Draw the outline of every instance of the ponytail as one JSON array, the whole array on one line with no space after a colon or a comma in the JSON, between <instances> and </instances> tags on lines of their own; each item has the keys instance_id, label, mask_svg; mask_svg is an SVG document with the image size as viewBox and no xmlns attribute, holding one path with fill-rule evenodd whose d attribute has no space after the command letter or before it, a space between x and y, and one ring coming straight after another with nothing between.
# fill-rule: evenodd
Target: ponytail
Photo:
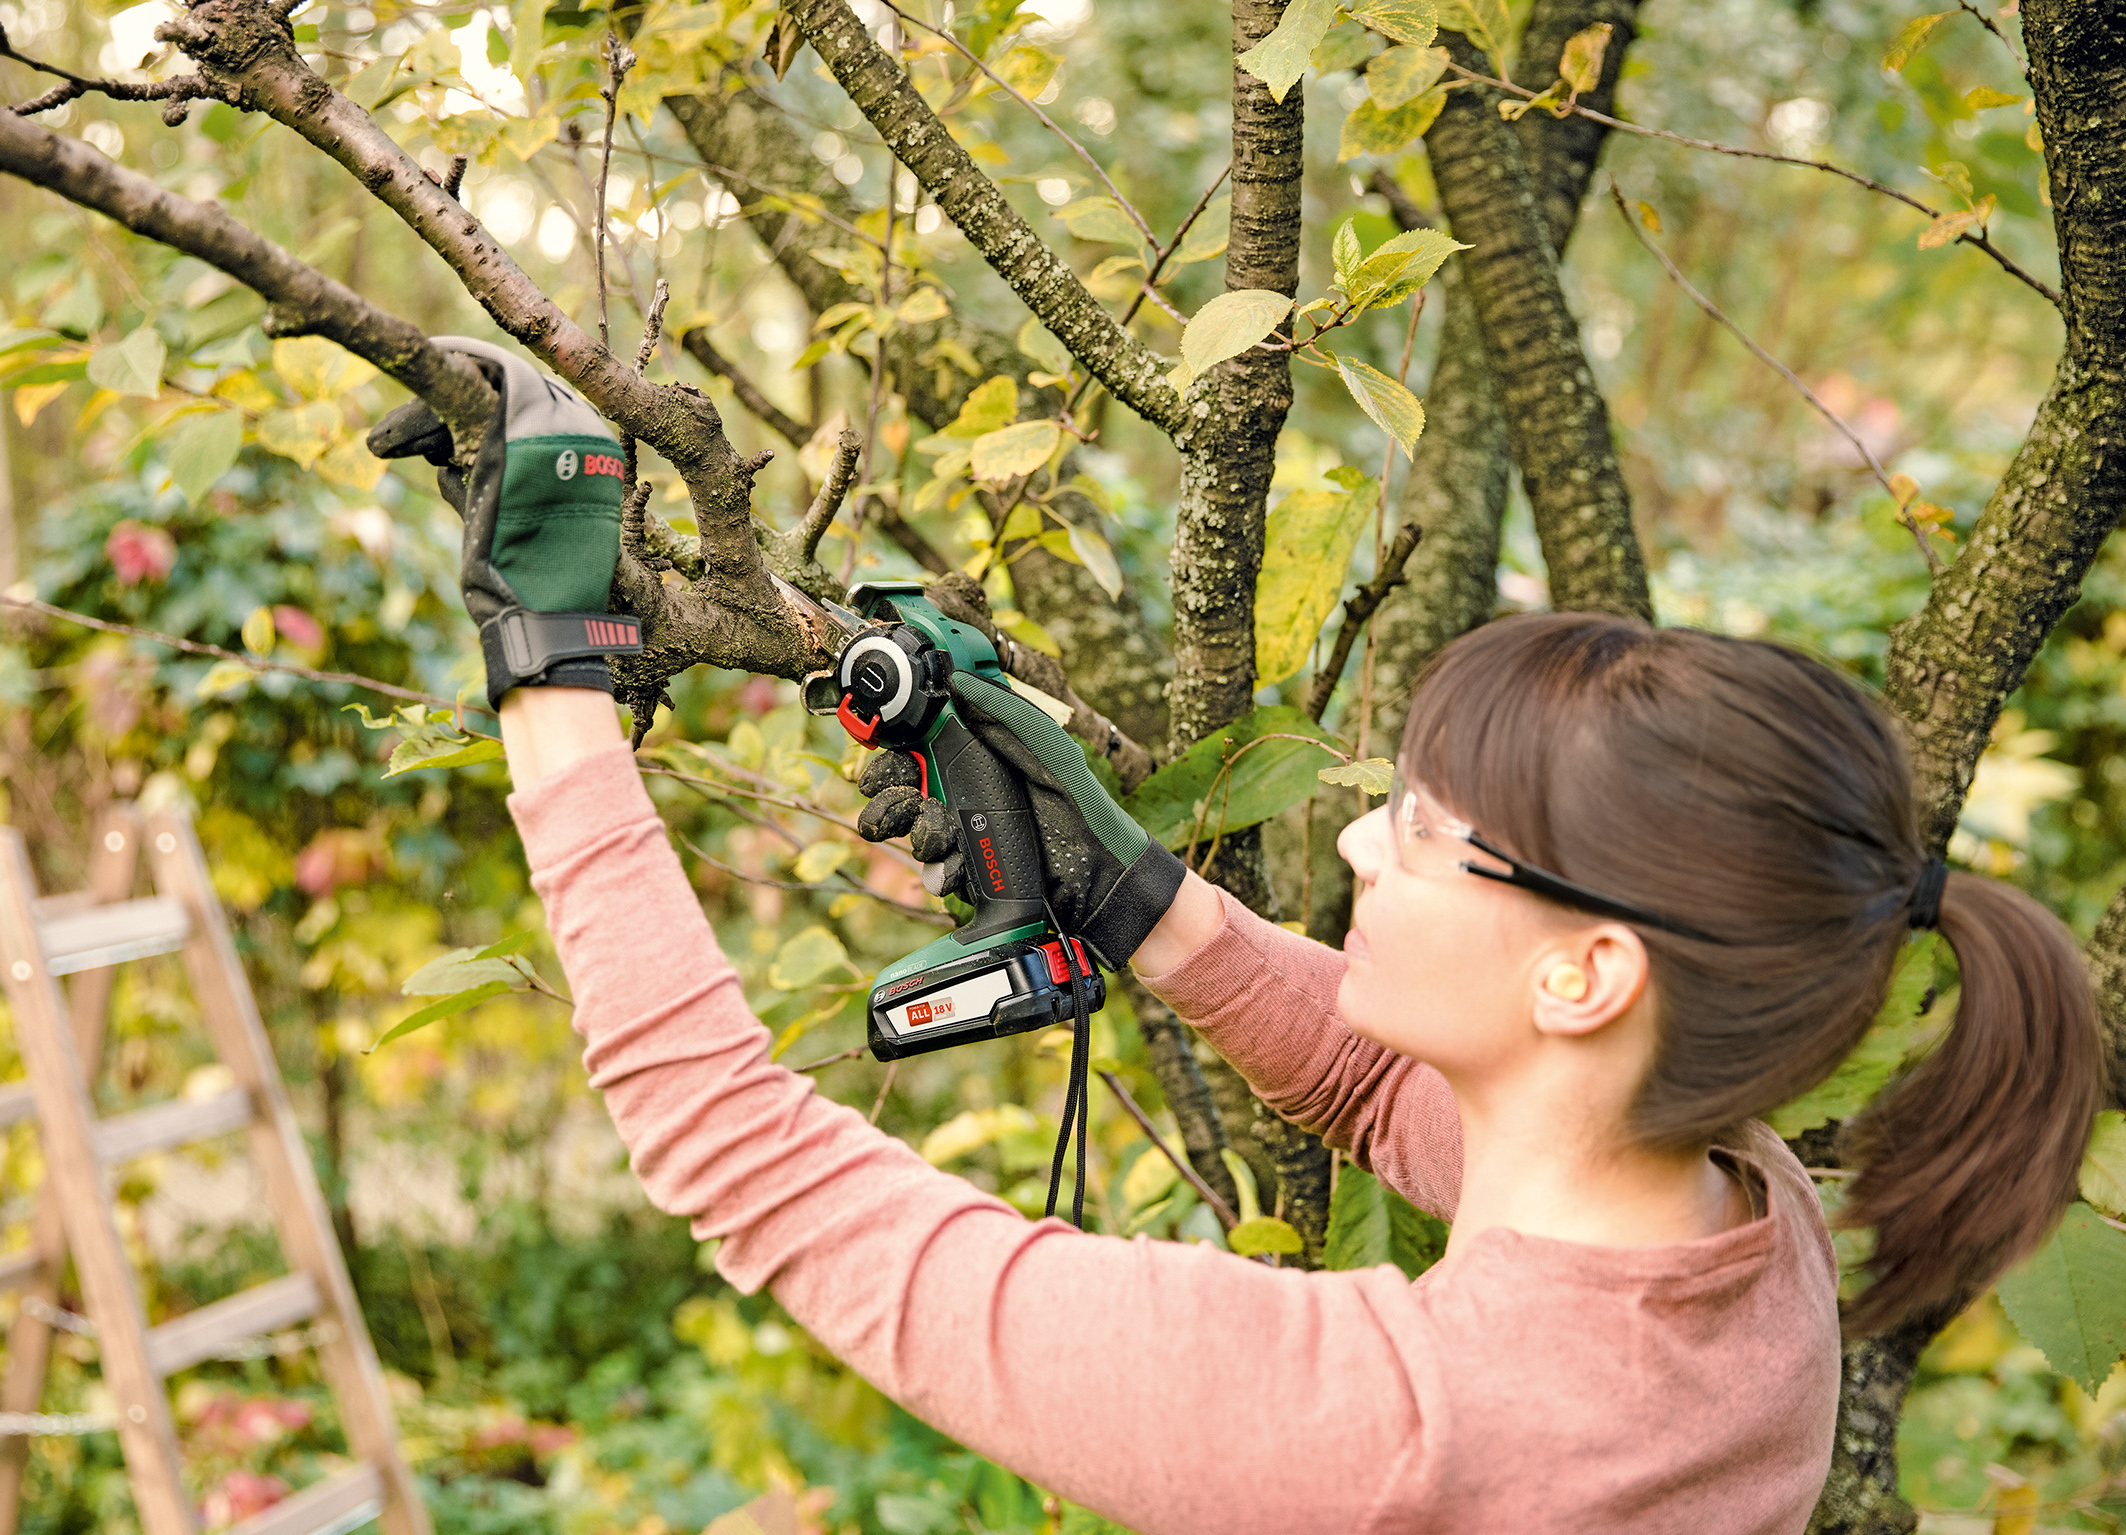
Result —
<instances>
[{"instance_id":1,"label":"ponytail","mask_svg":"<svg viewBox=\"0 0 2126 1535\"><path fill-rule=\"evenodd\" d=\"M2078 949L2066 926L2029 896L1990 879L1959 873L1948 876L1938 922L1961 972L1961 995L1952 1029L1937 1050L1847 1127L1846 1160L1858 1168L1838 1223L1876 1231L1869 1286L1847 1308L1845 1327L1852 1337L1874 1333L1921 1313L1965 1304L2009 1266L2040 1245L2072 1197L2086 1136L2104 1084L2095 998Z\"/></svg>"}]
</instances>

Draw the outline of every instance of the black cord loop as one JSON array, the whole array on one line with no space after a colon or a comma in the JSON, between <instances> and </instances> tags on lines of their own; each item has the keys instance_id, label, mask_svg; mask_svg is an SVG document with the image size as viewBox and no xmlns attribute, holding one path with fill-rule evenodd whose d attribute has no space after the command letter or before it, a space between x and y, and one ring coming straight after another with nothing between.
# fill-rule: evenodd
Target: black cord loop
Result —
<instances>
[{"instance_id":1,"label":"black cord loop","mask_svg":"<svg viewBox=\"0 0 2126 1535\"><path fill-rule=\"evenodd\" d=\"M1934 857L1923 866L1911 897L1909 923L1914 930L1933 930L1939 927L1941 901L1949 870L1944 860Z\"/></svg>"}]
</instances>

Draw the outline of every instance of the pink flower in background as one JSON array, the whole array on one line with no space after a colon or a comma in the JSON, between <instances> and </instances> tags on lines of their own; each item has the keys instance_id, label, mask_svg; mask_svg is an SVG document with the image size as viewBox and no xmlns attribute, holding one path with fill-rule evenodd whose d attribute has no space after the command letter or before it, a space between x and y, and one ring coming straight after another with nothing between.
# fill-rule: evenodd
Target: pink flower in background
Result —
<instances>
[{"instance_id":1,"label":"pink flower in background","mask_svg":"<svg viewBox=\"0 0 2126 1535\"><path fill-rule=\"evenodd\" d=\"M298 649L308 651L321 651L325 643L325 633L321 624L305 610L289 605L276 605L271 610L277 634Z\"/></svg>"},{"instance_id":2,"label":"pink flower in background","mask_svg":"<svg viewBox=\"0 0 2126 1535\"><path fill-rule=\"evenodd\" d=\"M340 886L361 883L381 864L380 851L373 836L369 832L348 828L321 830L296 857L294 864L294 881L301 890L314 897L327 895Z\"/></svg>"},{"instance_id":3,"label":"pink flower in background","mask_svg":"<svg viewBox=\"0 0 2126 1535\"><path fill-rule=\"evenodd\" d=\"M203 1500L201 1510L203 1520L210 1529L225 1528L264 1511L288 1496L291 1488L280 1478L242 1470L230 1472Z\"/></svg>"},{"instance_id":4,"label":"pink flower in background","mask_svg":"<svg viewBox=\"0 0 2126 1535\"><path fill-rule=\"evenodd\" d=\"M128 519L114 527L106 542L106 552L121 583L130 586L144 579L161 580L167 577L174 565L175 545L171 536L164 530L147 526Z\"/></svg>"}]
</instances>

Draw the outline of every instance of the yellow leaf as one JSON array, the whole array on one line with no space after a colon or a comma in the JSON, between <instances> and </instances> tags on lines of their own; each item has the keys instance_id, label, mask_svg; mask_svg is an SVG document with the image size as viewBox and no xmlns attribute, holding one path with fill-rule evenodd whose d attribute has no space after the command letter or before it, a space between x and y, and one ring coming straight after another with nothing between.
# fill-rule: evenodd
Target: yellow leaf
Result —
<instances>
[{"instance_id":1,"label":"yellow leaf","mask_svg":"<svg viewBox=\"0 0 2126 1535\"><path fill-rule=\"evenodd\" d=\"M261 656L269 654L273 646L276 632L273 615L270 607L262 605L253 610L246 618L241 627L241 642L247 651Z\"/></svg>"},{"instance_id":2,"label":"yellow leaf","mask_svg":"<svg viewBox=\"0 0 2126 1535\"><path fill-rule=\"evenodd\" d=\"M1371 60L1365 72L1365 82L1370 100L1383 112L1392 112L1436 84L1445 71L1448 60L1447 50L1440 48L1419 48L1400 45L1388 49Z\"/></svg>"},{"instance_id":3,"label":"yellow leaf","mask_svg":"<svg viewBox=\"0 0 2126 1535\"><path fill-rule=\"evenodd\" d=\"M362 442L351 437L338 442L322 455L316 465L316 472L330 482L361 491L373 490L386 471L385 463L368 452Z\"/></svg>"},{"instance_id":4,"label":"yellow leaf","mask_svg":"<svg viewBox=\"0 0 2126 1535\"><path fill-rule=\"evenodd\" d=\"M2024 100L2023 96L1980 85L1966 93L1964 99L1966 106L1975 111L2016 104Z\"/></svg>"},{"instance_id":5,"label":"yellow leaf","mask_svg":"<svg viewBox=\"0 0 2126 1535\"><path fill-rule=\"evenodd\" d=\"M1900 472L1891 475L1889 481L1890 488L1898 506L1902 508L1908 504L1918 492L1919 487L1916 481L1908 474Z\"/></svg>"},{"instance_id":6,"label":"yellow leaf","mask_svg":"<svg viewBox=\"0 0 2126 1535\"><path fill-rule=\"evenodd\" d=\"M1613 30L1611 23L1597 22L1587 27L1568 40L1562 53L1559 69L1560 76L1575 94L1591 92L1599 85L1607 45Z\"/></svg>"},{"instance_id":7,"label":"yellow leaf","mask_svg":"<svg viewBox=\"0 0 2126 1535\"><path fill-rule=\"evenodd\" d=\"M1926 43L1933 30L1946 18L1957 13L1952 10L1920 16L1906 23L1893 40L1883 59L1883 68L1893 72L1901 72Z\"/></svg>"},{"instance_id":8,"label":"yellow leaf","mask_svg":"<svg viewBox=\"0 0 2126 1535\"><path fill-rule=\"evenodd\" d=\"M1297 1230L1279 1218L1268 1216L1257 1216L1235 1226L1227 1235L1227 1245L1232 1252L1246 1257L1265 1252L1280 1253L1296 1253L1302 1251L1304 1244Z\"/></svg>"},{"instance_id":9,"label":"yellow leaf","mask_svg":"<svg viewBox=\"0 0 2126 1535\"><path fill-rule=\"evenodd\" d=\"M1262 568L1258 576L1255 607L1255 643L1258 686L1271 686L1298 672L1340 597L1351 555L1377 501L1378 487L1370 478L1345 469L1338 472L1347 482L1342 490L1300 489L1287 494L1267 515Z\"/></svg>"},{"instance_id":10,"label":"yellow leaf","mask_svg":"<svg viewBox=\"0 0 2126 1535\"><path fill-rule=\"evenodd\" d=\"M500 141L518 160L529 163L539 151L558 137L558 116L546 113L533 117L508 119L500 130Z\"/></svg>"},{"instance_id":11,"label":"yellow leaf","mask_svg":"<svg viewBox=\"0 0 2126 1535\"><path fill-rule=\"evenodd\" d=\"M1148 1148L1138 1158L1123 1181L1122 1192L1131 1210L1141 1209L1165 1196L1178 1180L1179 1174L1173 1163L1158 1150Z\"/></svg>"},{"instance_id":12,"label":"yellow leaf","mask_svg":"<svg viewBox=\"0 0 2126 1535\"><path fill-rule=\"evenodd\" d=\"M1917 245L1919 249L1934 249L1952 242L1979 221L1979 214L1974 210L1958 210L1938 217L1918 238Z\"/></svg>"},{"instance_id":13,"label":"yellow leaf","mask_svg":"<svg viewBox=\"0 0 2126 1535\"><path fill-rule=\"evenodd\" d=\"M1651 204L1640 200L1636 205L1641 223L1649 231L1657 234L1662 231L1662 221L1658 212Z\"/></svg>"},{"instance_id":14,"label":"yellow leaf","mask_svg":"<svg viewBox=\"0 0 2126 1535\"><path fill-rule=\"evenodd\" d=\"M307 470L335 443L342 422L338 408L327 401L314 401L297 409L275 410L264 415L256 425L257 442L269 451L292 460Z\"/></svg>"},{"instance_id":15,"label":"yellow leaf","mask_svg":"<svg viewBox=\"0 0 2126 1535\"><path fill-rule=\"evenodd\" d=\"M950 306L942 293L934 287L925 286L900 305L897 314L898 320L908 324L921 324L943 319L950 313Z\"/></svg>"},{"instance_id":16,"label":"yellow leaf","mask_svg":"<svg viewBox=\"0 0 2126 1535\"><path fill-rule=\"evenodd\" d=\"M837 870L853 850L847 843L830 840L813 844L802 850L792 866L797 879L803 883L814 884L822 882Z\"/></svg>"},{"instance_id":17,"label":"yellow leaf","mask_svg":"<svg viewBox=\"0 0 2126 1535\"><path fill-rule=\"evenodd\" d=\"M320 336L308 336L275 341L272 354L276 373L307 400L327 400L339 396L376 376L377 368Z\"/></svg>"},{"instance_id":18,"label":"yellow leaf","mask_svg":"<svg viewBox=\"0 0 2126 1535\"><path fill-rule=\"evenodd\" d=\"M19 421L26 428L32 424L44 407L64 393L69 386L69 381L62 380L42 384L21 386L14 391L14 407Z\"/></svg>"},{"instance_id":19,"label":"yellow leaf","mask_svg":"<svg viewBox=\"0 0 2126 1535\"><path fill-rule=\"evenodd\" d=\"M973 445L970 466L975 479L998 483L1035 472L1055 450L1061 439L1060 427L1054 420L1017 423L988 433L976 439Z\"/></svg>"},{"instance_id":20,"label":"yellow leaf","mask_svg":"<svg viewBox=\"0 0 2126 1535\"><path fill-rule=\"evenodd\" d=\"M1034 1133L1039 1129L1038 1122L1030 1111L1016 1104L1007 1104L994 1108L965 1111L933 1129L924 1139L918 1153L934 1166L940 1166L1009 1135Z\"/></svg>"},{"instance_id":21,"label":"yellow leaf","mask_svg":"<svg viewBox=\"0 0 2126 1535\"><path fill-rule=\"evenodd\" d=\"M216 396L228 400L247 413L260 414L278 407L280 398L252 370L242 370L217 381L210 392Z\"/></svg>"},{"instance_id":22,"label":"yellow leaf","mask_svg":"<svg viewBox=\"0 0 2126 1535\"><path fill-rule=\"evenodd\" d=\"M1994 1535L2032 1535L2036 1529L2038 1512L2041 1506L2041 1494L2036 1486L2025 1483L2001 1491L1995 1503Z\"/></svg>"},{"instance_id":23,"label":"yellow leaf","mask_svg":"<svg viewBox=\"0 0 2126 1535\"><path fill-rule=\"evenodd\" d=\"M201 679L195 689L195 697L202 698L224 694L255 679L258 674L253 668L240 661L217 661Z\"/></svg>"},{"instance_id":24,"label":"yellow leaf","mask_svg":"<svg viewBox=\"0 0 2126 1535\"><path fill-rule=\"evenodd\" d=\"M1340 164L1362 154L1383 155L1395 153L1431 128L1445 102L1445 90L1437 87L1422 93L1392 112L1382 112L1370 98L1362 102L1347 116L1340 133L1338 159Z\"/></svg>"}]
</instances>

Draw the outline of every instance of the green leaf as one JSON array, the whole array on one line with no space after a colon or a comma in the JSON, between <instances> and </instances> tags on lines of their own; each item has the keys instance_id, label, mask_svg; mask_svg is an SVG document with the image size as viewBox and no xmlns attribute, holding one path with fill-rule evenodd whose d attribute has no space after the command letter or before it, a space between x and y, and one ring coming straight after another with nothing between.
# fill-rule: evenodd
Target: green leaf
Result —
<instances>
[{"instance_id":1,"label":"green leaf","mask_svg":"<svg viewBox=\"0 0 2126 1535\"><path fill-rule=\"evenodd\" d=\"M224 694L256 679L259 674L254 668L240 661L222 660L213 664L195 687L194 698L205 698Z\"/></svg>"},{"instance_id":2,"label":"green leaf","mask_svg":"<svg viewBox=\"0 0 2126 1535\"><path fill-rule=\"evenodd\" d=\"M1453 252L1470 248L1438 229L1425 228L1401 233L1382 243L1356 269L1344 291L1361 307L1383 307L1396 303L1428 282Z\"/></svg>"},{"instance_id":3,"label":"green leaf","mask_svg":"<svg viewBox=\"0 0 2126 1535\"><path fill-rule=\"evenodd\" d=\"M395 748L382 777L388 778L405 772L426 769L446 769L473 765L503 758L504 752L501 740L481 737L470 741L442 739L425 741L407 740Z\"/></svg>"},{"instance_id":4,"label":"green leaf","mask_svg":"<svg viewBox=\"0 0 2126 1535\"><path fill-rule=\"evenodd\" d=\"M1351 19L1402 44L1423 48L1431 43L1442 21L1443 11L1433 0L1361 0L1351 8Z\"/></svg>"},{"instance_id":5,"label":"green leaf","mask_svg":"<svg viewBox=\"0 0 2126 1535\"><path fill-rule=\"evenodd\" d=\"M1883 69L1893 72L1901 72L1915 55L1924 47L1934 29L1944 20L1957 13L1953 10L1919 16L1906 23L1895 36L1883 59Z\"/></svg>"},{"instance_id":6,"label":"green leaf","mask_svg":"<svg viewBox=\"0 0 2126 1535\"><path fill-rule=\"evenodd\" d=\"M1044 371L1060 374L1069 371L1073 360L1070 351L1037 319L1029 318L1018 331L1015 340L1020 352L1038 363Z\"/></svg>"},{"instance_id":7,"label":"green leaf","mask_svg":"<svg viewBox=\"0 0 2126 1535\"><path fill-rule=\"evenodd\" d=\"M1132 1210L1142 1210L1159 1201L1172 1190L1179 1179L1178 1170L1170 1159L1156 1148L1148 1147L1132 1165L1121 1186L1124 1199Z\"/></svg>"},{"instance_id":8,"label":"green leaf","mask_svg":"<svg viewBox=\"0 0 2126 1535\"><path fill-rule=\"evenodd\" d=\"M151 325L142 325L117 342L98 349L87 362L86 375L91 382L120 394L152 398L160 394L162 370L166 355L165 343Z\"/></svg>"},{"instance_id":9,"label":"green leaf","mask_svg":"<svg viewBox=\"0 0 2126 1535\"><path fill-rule=\"evenodd\" d=\"M1054 216L1060 218L1072 234L1080 238L1099 242L1135 245L1142 243L1142 233L1114 198L1102 195L1078 199L1056 210Z\"/></svg>"},{"instance_id":10,"label":"green leaf","mask_svg":"<svg viewBox=\"0 0 2126 1535\"><path fill-rule=\"evenodd\" d=\"M1289 88L1304 72L1316 47L1320 45L1335 19L1338 0L1290 0L1277 27L1259 43L1237 57L1239 67L1265 82L1274 101L1281 103Z\"/></svg>"},{"instance_id":11,"label":"green leaf","mask_svg":"<svg viewBox=\"0 0 2126 1535\"><path fill-rule=\"evenodd\" d=\"M260 604L245 618L240 630L241 643L247 652L262 656L271 652L275 638L275 626L271 607Z\"/></svg>"},{"instance_id":12,"label":"green leaf","mask_svg":"<svg viewBox=\"0 0 2126 1535\"><path fill-rule=\"evenodd\" d=\"M221 410L186 418L170 436L165 450L173 482L190 503L197 504L234 464L241 448L243 432L242 416L235 411Z\"/></svg>"},{"instance_id":13,"label":"green leaf","mask_svg":"<svg viewBox=\"0 0 2126 1535\"><path fill-rule=\"evenodd\" d=\"M1122 587L1122 578L1118 563L1108 543L1098 531L1072 522L1065 525L1069 548L1112 600L1119 598Z\"/></svg>"},{"instance_id":14,"label":"green leaf","mask_svg":"<svg viewBox=\"0 0 2126 1535\"><path fill-rule=\"evenodd\" d=\"M1944 162L1932 173L1968 204L1974 199L1974 189L1967 165L1954 160Z\"/></svg>"},{"instance_id":15,"label":"green leaf","mask_svg":"<svg viewBox=\"0 0 2126 1535\"><path fill-rule=\"evenodd\" d=\"M1444 1255L1447 1236L1446 1224L1418 1209L1363 1169L1347 1164L1339 1169L1332 1198L1323 1265L1329 1270L1349 1270L1393 1263L1413 1280Z\"/></svg>"},{"instance_id":16,"label":"green leaf","mask_svg":"<svg viewBox=\"0 0 2126 1535\"><path fill-rule=\"evenodd\" d=\"M1238 1198L1238 1214L1242 1225L1259 1218L1260 1213L1258 1187L1252 1170L1238 1152L1229 1147L1220 1148L1220 1156L1234 1182Z\"/></svg>"},{"instance_id":17,"label":"green leaf","mask_svg":"<svg viewBox=\"0 0 2126 1535\"><path fill-rule=\"evenodd\" d=\"M1304 1243L1297 1230L1281 1219L1269 1216L1258 1216L1253 1219L1237 1223L1226 1235L1227 1247L1235 1254L1251 1256L1261 1253L1297 1253L1303 1251Z\"/></svg>"},{"instance_id":18,"label":"green leaf","mask_svg":"<svg viewBox=\"0 0 2126 1535\"><path fill-rule=\"evenodd\" d=\"M1302 669L1323 625L1338 604L1350 558L1377 502L1378 484L1366 478L1362 493L1308 489L1290 492L1268 513L1264 534L1264 556L1257 583L1255 607L1255 643L1258 686L1274 686Z\"/></svg>"},{"instance_id":19,"label":"green leaf","mask_svg":"<svg viewBox=\"0 0 2126 1535\"><path fill-rule=\"evenodd\" d=\"M1396 153L1431 128L1445 102L1445 90L1437 87L1423 93L1391 112L1382 112L1369 97L1349 113L1340 130L1338 160L1340 164L1361 155L1384 155Z\"/></svg>"},{"instance_id":20,"label":"green leaf","mask_svg":"<svg viewBox=\"0 0 2126 1535\"><path fill-rule=\"evenodd\" d=\"M1191 372L1199 375L1218 363L1242 353L1269 335L1294 305L1292 298L1268 290L1245 289L1219 294L1204 305L1185 327L1182 338L1183 361Z\"/></svg>"},{"instance_id":21,"label":"green leaf","mask_svg":"<svg viewBox=\"0 0 2126 1535\"><path fill-rule=\"evenodd\" d=\"M2041 1350L2054 1371L2071 1377L2094 1397L2126 1349L2126 1234L2106 1224L2089 1205L2074 1203L2045 1247L2003 1276L1996 1287L2008 1316L2026 1340Z\"/></svg>"},{"instance_id":22,"label":"green leaf","mask_svg":"<svg viewBox=\"0 0 2126 1535\"><path fill-rule=\"evenodd\" d=\"M476 987L448 996L415 1012L392 1027L363 1053L372 1054L383 1045L441 1019L463 1011L512 989L502 981L492 981Z\"/></svg>"},{"instance_id":23,"label":"green leaf","mask_svg":"<svg viewBox=\"0 0 2126 1535\"><path fill-rule=\"evenodd\" d=\"M1384 113L1394 111L1436 84L1445 72L1448 56L1445 49L1402 45L1390 48L1372 60L1364 75L1369 98Z\"/></svg>"},{"instance_id":24,"label":"green leaf","mask_svg":"<svg viewBox=\"0 0 2126 1535\"><path fill-rule=\"evenodd\" d=\"M1561 54L1559 74L1574 94L1583 94L1595 90L1599 84L1607 45L1613 30L1612 23L1596 22L1573 35L1567 42Z\"/></svg>"},{"instance_id":25,"label":"green leaf","mask_svg":"<svg viewBox=\"0 0 2126 1535\"><path fill-rule=\"evenodd\" d=\"M1016 381L1008 376L1001 375L986 381L970 392L957 416L939 435L950 437L976 438L1011 424L1016 420L1018 412L1018 391Z\"/></svg>"},{"instance_id":26,"label":"green leaf","mask_svg":"<svg viewBox=\"0 0 2126 1535\"><path fill-rule=\"evenodd\" d=\"M2078 1174L2078 1189L2084 1200L2102 1212L2115 1218L2126 1219L2126 1115L2116 1111L2105 1111L2096 1115Z\"/></svg>"},{"instance_id":27,"label":"green leaf","mask_svg":"<svg viewBox=\"0 0 2126 1535\"><path fill-rule=\"evenodd\" d=\"M1444 29L1459 31L1488 56L1495 76L1505 78L1505 51L1513 33L1507 0L1452 0L1440 10L1439 26Z\"/></svg>"},{"instance_id":28,"label":"green leaf","mask_svg":"<svg viewBox=\"0 0 2126 1535\"><path fill-rule=\"evenodd\" d=\"M455 994L492 983L514 990L527 989L529 982L520 966L508 956L494 956L468 948L457 948L424 964L401 984L401 994L409 996L431 996ZM519 935L528 943L530 934Z\"/></svg>"},{"instance_id":29,"label":"green leaf","mask_svg":"<svg viewBox=\"0 0 2126 1535\"><path fill-rule=\"evenodd\" d=\"M1791 1138L1830 1120L1850 1118L1873 1099L1915 1050L1928 1043L1954 1010L1954 994L1939 998L1924 1014L1919 1009L1933 981L1937 935L1930 932L1917 934L1903 946L1884 1000L1864 1038L1827 1079L1799 1097L1765 1115L1766 1120L1782 1137Z\"/></svg>"},{"instance_id":30,"label":"green leaf","mask_svg":"<svg viewBox=\"0 0 2126 1535\"><path fill-rule=\"evenodd\" d=\"M1366 795L1377 796L1386 794L1390 788L1394 764L1389 758L1367 758L1320 769L1316 775L1321 782L1335 785L1360 788Z\"/></svg>"},{"instance_id":31,"label":"green leaf","mask_svg":"<svg viewBox=\"0 0 2126 1535\"><path fill-rule=\"evenodd\" d=\"M1230 194L1213 199L1190 227L1179 246L1169 259L1167 266L1169 272L1180 266L1209 260L1224 254L1229 244L1231 204Z\"/></svg>"},{"instance_id":32,"label":"green leaf","mask_svg":"<svg viewBox=\"0 0 2126 1535\"><path fill-rule=\"evenodd\" d=\"M1343 286L1354 275L1364 259L1364 253L1356 228L1356 215L1349 217L1338 227L1332 242L1332 259L1338 285Z\"/></svg>"},{"instance_id":33,"label":"green leaf","mask_svg":"<svg viewBox=\"0 0 2126 1535\"><path fill-rule=\"evenodd\" d=\"M1053 420L1038 420L1013 424L985 434L975 440L971 453L970 466L976 479L997 484L1031 473L1040 468L1060 443L1061 433L1058 423Z\"/></svg>"},{"instance_id":34,"label":"green leaf","mask_svg":"<svg viewBox=\"0 0 2126 1535\"><path fill-rule=\"evenodd\" d=\"M1333 26L1310 56L1310 62L1319 77L1353 67L1365 61L1373 53L1373 38L1365 28L1354 23L1346 22Z\"/></svg>"},{"instance_id":35,"label":"green leaf","mask_svg":"<svg viewBox=\"0 0 2126 1535\"><path fill-rule=\"evenodd\" d=\"M1410 454L1424 427L1425 418L1422 404L1399 382L1362 361L1350 358L1337 358L1338 370L1348 389L1363 411Z\"/></svg>"},{"instance_id":36,"label":"green leaf","mask_svg":"<svg viewBox=\"0 0 2126 1535\"><path fill-rule=\"evenodd\" d=\"M849 968L848 956L840 940L823 925L812 925L782 944L768 973L769 984L780 990L797 990L816 983L836 970Z\"/></svg>"},{"instance_id":37,"label":"green leaf","mask_svg":"<svg viewBox=\"0 0 2126 1535\"><path fill-rule=\"evenodd\" d=\"M1207 736L1145 780L1121 807L1171 850L1188 846L1197 826L1200 805L1210 796L1226 756L1268 735L1298 735L1305 740L1272 739L1245 751L1204 811L1202 833L1205 844L1222 829L1230 831L1259 823L1317 792L1316 770L1333 756L1324 744L1335 740L1298 708L1284 705L1261 706Z\"/></svg>"},{"instance_id":38,"label":"green leaf","mask_svg":"<svg viewBox=\"0 0 2126 1535\"><path fill-rule=\"evenodd\" d=\"M536 935L532 930L522 930L508 935L483 949L472 957L476 960L483 960L504 958L521 953L535 941Z\"/></svg>"}]
</instances>

